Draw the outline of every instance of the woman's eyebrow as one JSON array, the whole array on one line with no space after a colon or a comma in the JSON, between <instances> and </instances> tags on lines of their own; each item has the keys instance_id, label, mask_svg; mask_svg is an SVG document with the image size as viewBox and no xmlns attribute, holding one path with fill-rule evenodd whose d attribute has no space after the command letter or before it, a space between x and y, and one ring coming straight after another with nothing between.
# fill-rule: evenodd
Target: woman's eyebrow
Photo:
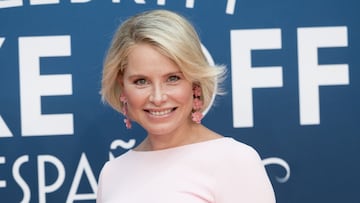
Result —
<instances>
[{"instance_id":1,"label":"woman's eyebrow","mask_svg":"<svg viewBox=\"0 0 360 203\"><path fill-rule=\"evenodd\" d=\"M170 72L164 75L166 76L173 75L177 75L182 74L180 75L184 74L180 71L176 71L174 72Z\"/></svg>"}]
</instances>

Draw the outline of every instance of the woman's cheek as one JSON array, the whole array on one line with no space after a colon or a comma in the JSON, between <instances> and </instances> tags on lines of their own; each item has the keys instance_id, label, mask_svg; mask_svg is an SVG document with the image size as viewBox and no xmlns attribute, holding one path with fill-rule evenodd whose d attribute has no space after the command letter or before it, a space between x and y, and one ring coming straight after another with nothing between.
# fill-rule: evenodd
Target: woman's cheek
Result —
<instances>
[{"instance_id":1,"label":"woman's cheek","mask_svg":"<svg viewBox=\"0 0 360 203\"><path fill-rule=\"evenodd\" d=\"M136 90L134 89L135 90L130 90L129 94L127 94L128 100L128 104L130 108L142 108L142 106L146 103L148 95L147 91Z\"/></svg>"}]
</instances>

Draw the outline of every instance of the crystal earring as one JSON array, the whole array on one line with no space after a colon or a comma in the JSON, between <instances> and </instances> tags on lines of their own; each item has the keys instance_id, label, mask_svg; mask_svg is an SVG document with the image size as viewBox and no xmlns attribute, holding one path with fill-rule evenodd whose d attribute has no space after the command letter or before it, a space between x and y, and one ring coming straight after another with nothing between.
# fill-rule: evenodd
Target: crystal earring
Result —
<instances>
[{"instance_id":1,"label":"crystal earring","mask_svg":"<svg viewBox=\"0 0 360 203\"><path fill-rule=\"evenodd\" d=\"M125 117L124 120L125 125L127 129L131 129L132 125L131 124L131 120L129 118L127 114L128 113L127 104L127 98L125 96L121 95L120 98L120 100L122 104L122 112Z\"/></svg>"},{"instance_id":2,"label":"crystal earring","mask_svg":"<svg viewBox=\"0 0 360 203\"><path fill-rule=\"evenodd\" d=\"M203 115L201 111L200 111L203 107L203 101L201 99L201 87L199 85L195 85L193 88L193 104L192 119L195 123L199 123L200 124L203 117Z\"/></svg>"}]
</instances>

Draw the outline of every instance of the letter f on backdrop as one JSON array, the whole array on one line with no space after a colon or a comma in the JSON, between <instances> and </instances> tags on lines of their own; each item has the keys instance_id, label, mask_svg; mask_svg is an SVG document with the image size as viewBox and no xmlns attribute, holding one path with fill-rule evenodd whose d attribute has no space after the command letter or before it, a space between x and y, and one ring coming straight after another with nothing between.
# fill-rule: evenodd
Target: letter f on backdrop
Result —
<instances>
[{"instance_id":1,"label":"letter f on backdrop","mask_svg":"<svg viewBox=\"0 0 360 203\"><path fill-rule=\"evenodd\" d=\"M348 45L347 36L347 27L317 27L315 28L298 28L298 32L299 76L299 92L300 114L300 125L313 125L320 124L320 107L319 88L320 86L341 85L349 85L349 72L347 64L333 64L319 65L318 56L318 48L345 47Z\"/></svg>"},{"instance_id":2,"label":"letter f on backdrop","mask_svg":"<svg viewBox=\"0 0 360 203\"><path fill-rule=\"evenodd\" d=\"M266 88L281 87L283 86L282 73L282 66L273 66L252 68L251 59L251 51L254 50L281 49L281 29L255 29L253 30L231 30L231 54L232 88L233 119L233 127L237 128L244 127L253 127L253 103L252 88Z\"/></svg>"}]
</instances>

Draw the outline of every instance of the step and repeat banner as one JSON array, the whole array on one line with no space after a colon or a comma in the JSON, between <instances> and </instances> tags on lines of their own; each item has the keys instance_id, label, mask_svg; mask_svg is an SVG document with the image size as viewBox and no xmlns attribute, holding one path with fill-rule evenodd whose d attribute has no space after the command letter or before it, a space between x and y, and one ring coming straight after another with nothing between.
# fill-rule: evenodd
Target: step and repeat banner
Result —
<instances>
[{"instance_id":1,"label":"step and repeat banner","mask_svg":"<svg viewBox=\"0 0 360 203\"><path fill-rule=\"evenodd\" d=\"M184 15L193 23L200 35L209 62L228 66L228 76L223 86L227 94L214 99L214 107L208 111L203 123L217 132L253 146L261 156L274 188L278 203L302 203L337 202L360 203L360 132L359 128L360 104L360 3L356 0L341 1L337 0L229 0L217 1L183 0L174 1L156 0L0 0L0 202L8 203L27 202L95 202L98 176L104 163L120 155L140 142L145 136L144 130L137 125L128 131L123 124L123 117L101 102L99 93L103 59L115 29L127 18L139 12L151 9L168 9Z\"/></svg>"}]
</instances>

